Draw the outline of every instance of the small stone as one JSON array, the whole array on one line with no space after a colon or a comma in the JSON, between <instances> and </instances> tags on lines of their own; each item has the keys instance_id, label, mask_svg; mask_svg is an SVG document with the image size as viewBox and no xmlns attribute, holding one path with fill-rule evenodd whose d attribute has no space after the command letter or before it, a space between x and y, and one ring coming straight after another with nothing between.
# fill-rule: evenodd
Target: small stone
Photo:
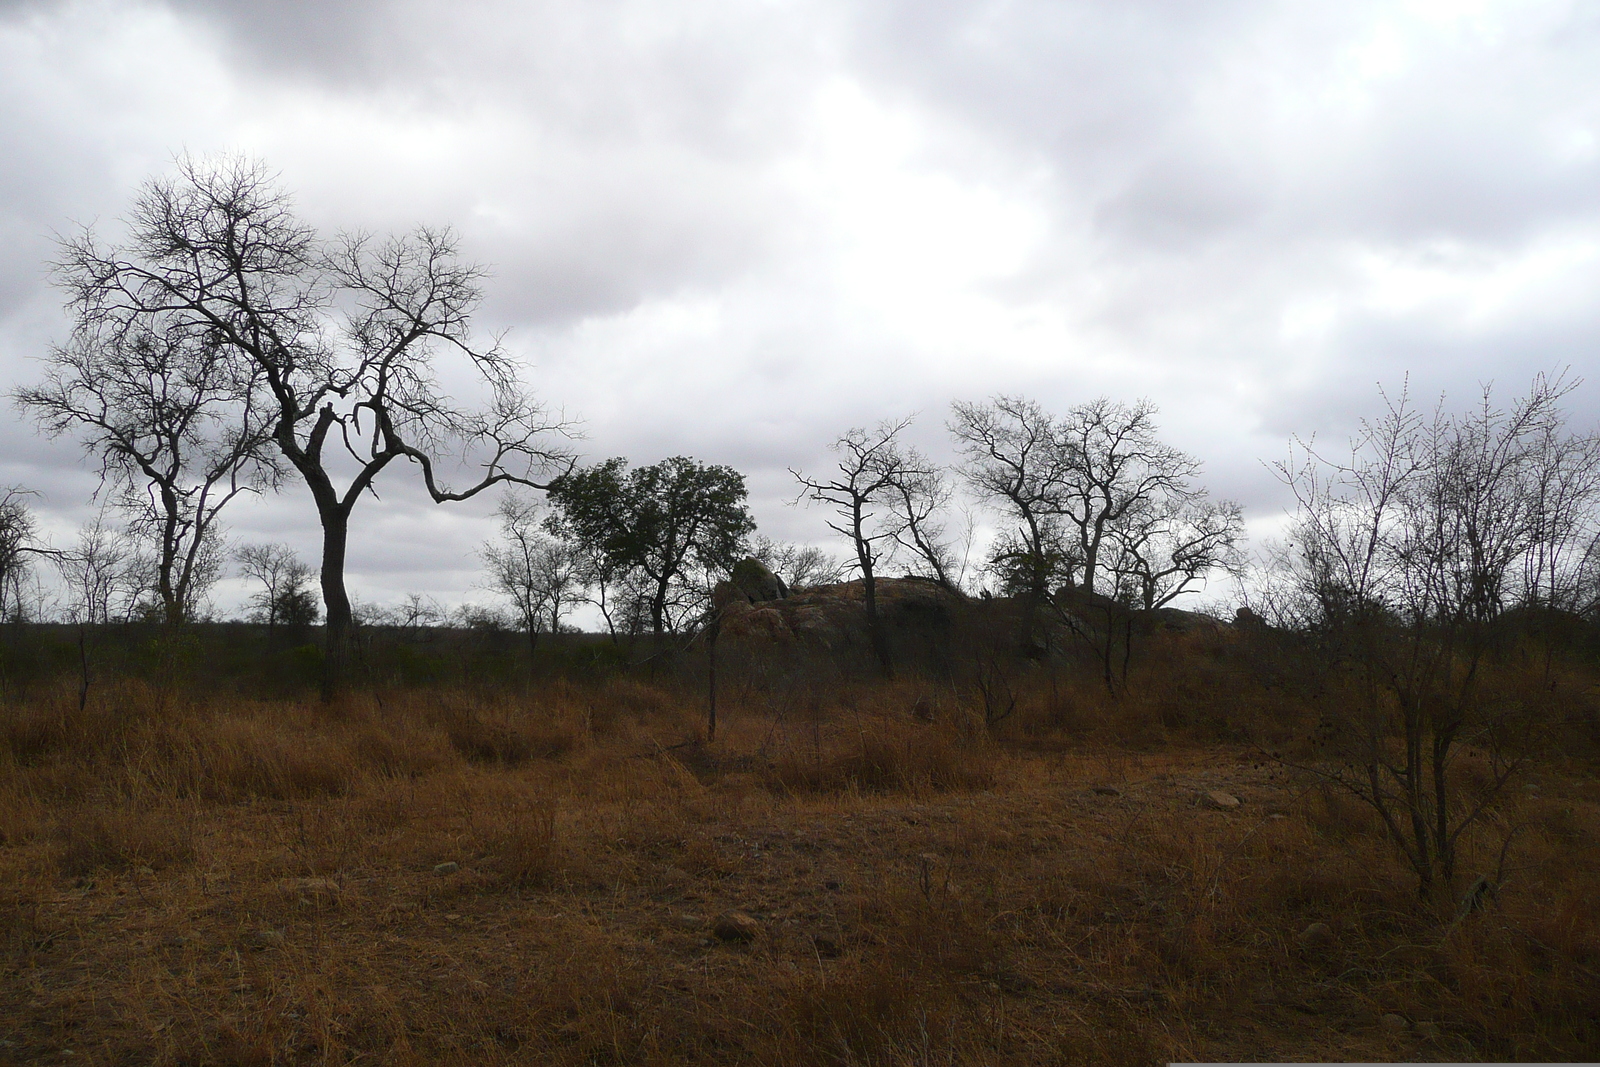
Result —
<instances>
[{"instance_id":1,"label":"small stone","mask_svg":"<svg viewBox=\"0 0 1600 1067\"><path fill-rule=\"evenodd\" d=\"M1381 1023L1384 1030L1392 1032L1402 1032L1409 1028L1409 1022L1402 1016L1395 1013L1388 1013L1382 1016Z\"/></svg>"},{"instance_id":2,"label":"small stone","mask_svg":"<svg viewBox=\"0 0 1600 1067\"><path fill-rule=\"evenodd\" d=\"M154 869L148 866L141 865L135 868L135 873L139 875L146 876L154 875Z\"/></svg>"},{"instance_id":3,"label":"small stone","mask_svg":"<svg viewBox=\"0 0 1600 1067\"><path fill-rule=\"evenodd\" d=\"M1120 790L1114 787L1108 786L1098 786L1093 788L1093 792L1097 795L1114 797L1121 795Z\"/></svg>"},{"instance_id":4,"label":"small stone","mask_svg":"<svg viewBox=\"0 0 1600 1067\"><path fill-rule=\"evenodd\" d=\"M1211 791L1200 794L1199 803L1203 806L1213 810L1231 810L1239 807L1241 802L1238 798L1222 791Z\"/></svg>"},{"instance_id":5,"label":"small stone","mask_svg":"<svg viewBox=\"0 0 1600 1067\"><path fill-rule=\"evenodd\" d=\"M289 887L298 904L305 907L332 904L337 902L340 896L340 888L337 882L331 879L316 877L308 877L294 880Z\"/></svg>"},{"instance_id":6,"label":"small stone","mask_svg":"<svg viewBox=\"0 0 1600 1067\"><path fill-rule=\"evenodd\" d=\"M842 890L842 884L836 880L829 880L824 883L825 890L832 892L836 892Z\"/></svg>"},{"instance_id":7,"label":"small stone","mask_svg":"<svg viewBox=\"0 0 1600 1067\"><path fill-rule=\"evenodd\" d=\"M1025 975L1004 968L994 971L993 981L1003 992L1014 995L1022 995L1035 988L1035 983Z\"/></svg>"},{"instance_id":8,"label":"small stone","mask_svg":"<svg viewBox=\"0 0 1600 1067\"><path fill-rule=\"evenodd\" d=\"M258 931L254 936L254 940L257 945L264 948L281 946L286 942L285 934L281 931L269 928Z\"/></svg>"},{"instance_id":9,"label":"small stone","mask_svg":"<svg viewBox=\"0 0 1600 1067\"><path fill-rule=\"evenodd\" d=\"M816 953L820 958L831 959L839 958L841 952L839 946L835 941L827 937L815 936L812 940Z\"/></svg>"},{"instance_id":10,"label":"small stone","mask_svg":"<svg viewBox=\"0 0 1600 1067\"><path fill-rule=\"evenodd\" d=\"M762 927L759 921L742 910L733 910L724 913L716 918L712 927L713 934L719 939L725 942L748 942L754 940L762 934Z\"/></svg>"},{"instance_id":11,"label":"small stone","mask_svg":"<svg viewBox=\"0 0 1600 1067\"><path fill-rule=\"evenodd\" d=\"M1283 821L1288 819L1287 815L1283 813L1273 813L1269 815L1269 820L1274 821Z\"/></svg>"},{"instance_id":12,"label":"small stone","mask_svg":"<svg viewBox=\"0 0 1600 1067\"><path fill-rule=\"evenodd\" d=\"M1440 1028L1436 1023L1429 1021L1423 1021L1415 1024L1414 1029L1417 1034L1421 1037L1428 1040L1437 1040L1440 1036Z\"/></svg>"},{"instance_id":13,"label":"small stone","mask_svg":"<svg viewBox=\"0 0 1600 1067\"><path fill-rule=\"evenodd\" d=\"M1327 946L1333 943L1335 939L1332 929L1328 924L1321 922L1313 922L1295 936L1295 941L1303 947L1311 948Z\"/></svg>"},{"instance_id":14,"label":"small stone","mask_svg":"<svg viewBox=\"0 0 1600 1067\"><path fill-rule=\"evenodd\" d=\"M704 922L701 917L688 913L678 913L672 915L669 921L674 925L686 930L695 931L703 929Z\"/></svg>"},{"instance_id":15,"label":"small stone","mask_svg":"<svg viewBox=\"0 0 1600 1067\"><path fill-rule=\"evenodd\" d=\"M447 875L455 873L460 870L460 864L454 861L447 861L438 864L433 868L433 872L437 875Z\"/></svg>"}]
</instances>

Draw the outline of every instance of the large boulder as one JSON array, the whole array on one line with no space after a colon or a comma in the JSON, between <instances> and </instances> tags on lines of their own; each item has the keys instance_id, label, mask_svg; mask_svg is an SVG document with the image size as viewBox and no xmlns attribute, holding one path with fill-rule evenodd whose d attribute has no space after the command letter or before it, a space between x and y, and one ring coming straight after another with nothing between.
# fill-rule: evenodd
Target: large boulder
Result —
<instances>
[{"instance_id":1,"label":"large boulder","mask_svg":"<svg viewBox=\"0 0 1600 1067\"><path fill-rule=\"evenodd\" d=\"M789 592L784 582L761 562L753 558L745 558L735 565L731 574L731 581L746 597L750 603L761 603L787 598Z\"/></svg>"}]
</instances>

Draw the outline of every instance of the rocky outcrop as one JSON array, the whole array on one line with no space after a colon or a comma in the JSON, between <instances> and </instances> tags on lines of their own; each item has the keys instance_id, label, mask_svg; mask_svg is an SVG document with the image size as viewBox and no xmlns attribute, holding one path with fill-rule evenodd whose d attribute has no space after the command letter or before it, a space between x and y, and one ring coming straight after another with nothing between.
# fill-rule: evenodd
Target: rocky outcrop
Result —
<instances>
[{"instance_id":1,"label":"rocky outcrop","mask_svg":"<svg viewBox=\"0 0 1600 1067\"><path fill-rule=\"evenodd\" d=\"M1119 628L1125 623L1131 623L1136 632L1148 635L1163 632L1187 633L1225 629L1231 625L1211 616L1178 608L1162 607L1151 610L1131 608L1108 596L1076 587L1062 587L1051 598L1061 618L1069 629L1096 631L1105 629L1108 623Z\"/></svg>"},{"instance_id":2,"label":"rocky outcrop","mask_svg":"<svg viewBox=\"0 0 1600 1067\"><path fill-rule=\"evenodd\" d=\"M721 636L756 641L802 644L823 652L869 646L863 584L856 581L819 587L761 603L725 594L721 609ZM936 631L947 628L962 598L929 580L880 578L875 585L878 608L886 630L892 635Z\"/></svg>"}]
</instances>

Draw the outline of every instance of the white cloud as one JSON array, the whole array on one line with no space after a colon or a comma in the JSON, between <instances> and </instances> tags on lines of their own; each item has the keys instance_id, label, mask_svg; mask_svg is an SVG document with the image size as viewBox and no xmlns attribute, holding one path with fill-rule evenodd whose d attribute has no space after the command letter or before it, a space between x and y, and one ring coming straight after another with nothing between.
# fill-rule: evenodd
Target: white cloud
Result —
<instances>
[{"instance_id":1,"label":"white cloud","mask_svg":"<svg viewBox=\"0 0 1600 1067\"><path fill-rule=\"evenodd\" d=\"M323 228L454 224L470 254L494 267L482 319L530 362L543 398L587 419L589 453L647 461L682 452L747 470L763 524L791 536L822 536L821 518L785 508L789 465L815 465L840 430L917 410L931 449L950 398L1023 391L1057 408L1101 394L1156 399L1172 440L1203 457L1216 490L1241 497L1269 527L1282 497L1257 457L1276 458L1289 431L1337 433L1376 399L1372 384L1413 371L1419 388L1467 396L1486 377L1516 389L1536 370L1592 359L1600 328L1592 297L1600 271L1600 15L1566 0L1336 4L889 0L485 3L82 0L0 4L0 365L9 387L37 374L33 359L62 328L43 271L54 234L84 220L111 231L142 178L167 168L175 151L247 150L279 168L305 214ZM354 575L373 599L406 589L459 596L490 502L434 509L395 479L374 509ZM70 442L41 443L14 419L0 427L1 477L46 489L53 522L70 523L88 484ZM237 512L242 533L316 542L310 507L294 492ZM1600 411L1592 386L1574 400L1583 420ZM438 545L437 558L411 558L414 543Z\"/></svg>"}]
</instances>

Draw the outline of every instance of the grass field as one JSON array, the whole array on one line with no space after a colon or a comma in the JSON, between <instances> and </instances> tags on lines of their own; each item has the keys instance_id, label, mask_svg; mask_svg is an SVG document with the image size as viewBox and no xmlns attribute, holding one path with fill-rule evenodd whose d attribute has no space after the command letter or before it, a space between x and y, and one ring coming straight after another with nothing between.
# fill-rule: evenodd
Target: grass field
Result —
<instances>
[{"instance_id":1,"label":"grass field","mask_svg":"<svg viewBox=\"0 0 1600 1067\"><path fill-rule=\"evenodd\" d=\"M986 728L961 690L910 679L785 690L729 685L716 744L700 743L703 693L626 678L476 693L460 687L354 692L338 704L208 698L200 687L104 682L80 712L75 688L43 689L4 709L0 772L0 1061L189 1064L389 1063L1148 1064L1177 1060L1573 1060L1600 1055L1600 788L1583 744L1559 748L1521 777L1464 845L1464 878L1493 870L1513 829L1500 896L1458 918L1454 899L1425 903L1367 809L1268 756L1302 730L1264 691L1189 670L1181 648L1151 659L1117 702L1088 682L1033 684L1001 728Z\"/></svg>"}]
</instances>

